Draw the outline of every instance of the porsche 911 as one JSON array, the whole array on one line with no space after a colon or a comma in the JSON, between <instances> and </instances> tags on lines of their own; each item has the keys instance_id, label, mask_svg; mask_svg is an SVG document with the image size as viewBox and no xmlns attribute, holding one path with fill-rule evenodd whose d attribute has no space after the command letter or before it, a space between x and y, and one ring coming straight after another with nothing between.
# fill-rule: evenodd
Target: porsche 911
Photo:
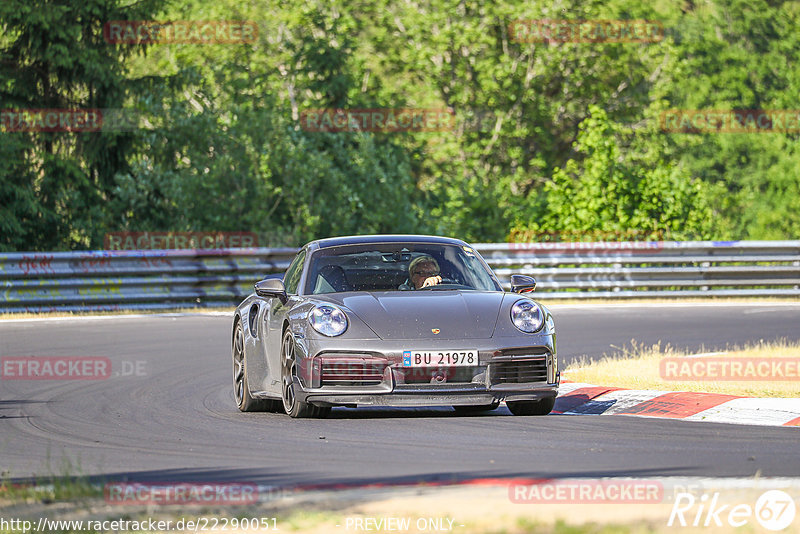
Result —
<instances>
[{"instance_id":1,"label":"porsche 911","mask_svg":"<svg viewBox=\"0 0 800 534\"><path fill-rule=\"evenodd\" d=\"M234 397L240 411L282 411L292 417L324 417L336 406L434 407L451 406L460 413L494 410L504 401L513 415L547 415L553 407L560 379L556 355L554 318L546 307L529 296L537 284L530 276L512 275L510 292L505 290L487 263L473 247L459 239L411 235L375 235L331 238L312 241L301 248L281 278L268 277L255 284L255 291L237 307L233 318L232 347Z\"/></svg>"}]
</instances>

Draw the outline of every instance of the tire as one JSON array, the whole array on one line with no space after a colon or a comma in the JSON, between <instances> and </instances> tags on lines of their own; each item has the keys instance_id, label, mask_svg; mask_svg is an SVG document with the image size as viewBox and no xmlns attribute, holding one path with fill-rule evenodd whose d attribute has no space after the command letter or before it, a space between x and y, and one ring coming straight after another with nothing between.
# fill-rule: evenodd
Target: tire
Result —
<instances>
[{"instance_id":1,"label":"tire","mask_svg":"<svg viewBox=\"0 0 800 534\"><path fill-rule=\"evenodd\" d=\"M321 407L303 402L297 399L294 382L294 378L297 374L296 351L296 346L294 338L291 332L287 330L284 335L281 347L281 362L282 402L283 408L286 414L293 418L322 418L327 416L331 412L331 407Z\"/></svg>"},{"instance_id":2,"label":"tire","mask_svg":"<svg viewBox=\"0 0 800 534\"><path fill-rule=\"evenodd\" d=\"M247 377L246 362L244 355L244 340L243 329L241 322L237 322L232 345L233 371L233 383L235 400L240 411L245 412L253 412L274 411L279 407L279 402L269 399L258 399L254 398L250 395Z\"/></svg>"},{"instance_id":3,"label":"tire","mask_svg":"<svg viewBox=\"0 0 800 534\"><path fill-rule=\"evenodd\" d=\"M494 410L499 406L500 402L497 401L490 404L484 405L469 405L453 406L455 411L460 414L470 414L477 413Z\"/></svg>"},{"instance_id":4,"label":"tire","mask_svg":"<svg viewBox=\"0 0 800 534\"><path fill-rule=\"evenodd\" d=\"M538 401L508 401L506 404L513 415L522 416L536 415L539 416L548 415L553 409L555 402L555 397L549 397Z\"/></svg>"}]
</instances>

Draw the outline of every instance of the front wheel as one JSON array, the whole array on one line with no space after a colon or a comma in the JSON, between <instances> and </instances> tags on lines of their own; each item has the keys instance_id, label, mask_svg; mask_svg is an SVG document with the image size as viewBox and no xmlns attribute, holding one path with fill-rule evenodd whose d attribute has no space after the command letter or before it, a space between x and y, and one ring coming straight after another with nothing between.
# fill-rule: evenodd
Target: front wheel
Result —
<instances>
[{"instance_id":1,"label":"front wheel","mask_svg":"<svg viewBox=\"0 0 800 534\"><path fill-rule=\"evenodd\" d=\"M549 397L538 401L507 401L506 403L510 412L514 415L522 416L535 415L541 416L544 415L548 415L553 409L555 402L555 397Z\"/></svg>"},{"instance_id":2,"label":"front wheel","mask_svg":"<svg viewBox=\"0 0 800 534\"><path fill-rule=\"evenodd\" d=\"M331 412L331 407L318 407L301 401L297 398L294 380L297 376L297 352L295 340L291 332L287 330L284 335L282 343L281 353L282 371L282 396L283 406L286 413L293 418L325 417Z\"/></svg>"}]
</instances>

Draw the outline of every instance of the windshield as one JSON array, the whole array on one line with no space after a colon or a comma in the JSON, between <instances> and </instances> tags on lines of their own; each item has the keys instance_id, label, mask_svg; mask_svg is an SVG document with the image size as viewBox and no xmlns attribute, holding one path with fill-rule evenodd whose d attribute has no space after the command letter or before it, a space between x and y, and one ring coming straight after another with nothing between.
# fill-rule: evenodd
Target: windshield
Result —
<instances>
[{"instance_id":1,"label":"windshield","mask_svg":"<svg viewBox=\"0 0 800 534\"><path fill-rule=\"evenodd\" d=\"M319 294L352 291L404 291L427 290L469 290L498 291L502 290L476 252L471 247L425 243L386 243L350 245L320 249L313 254L306 283L305 294Z\"/></svg>"}]
</instances>

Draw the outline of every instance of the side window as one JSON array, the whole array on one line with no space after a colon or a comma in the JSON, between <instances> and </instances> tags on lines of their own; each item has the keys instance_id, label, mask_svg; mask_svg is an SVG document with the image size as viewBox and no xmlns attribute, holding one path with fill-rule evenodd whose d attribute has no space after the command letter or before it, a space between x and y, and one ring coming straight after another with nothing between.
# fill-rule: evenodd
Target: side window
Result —
<instances>
[{"instance_id":1,"label":"side window","mask_svg":"<svg viewBox=\"0 0 800 534\"><path fill-rule=\"evenodd\" d=\"M289 294L297 294L297 289L301 276L306 255L306 250L304 249L297 255L290 265L284 276L284 284L288 295Z\"/></svg>"}]
</instances>

